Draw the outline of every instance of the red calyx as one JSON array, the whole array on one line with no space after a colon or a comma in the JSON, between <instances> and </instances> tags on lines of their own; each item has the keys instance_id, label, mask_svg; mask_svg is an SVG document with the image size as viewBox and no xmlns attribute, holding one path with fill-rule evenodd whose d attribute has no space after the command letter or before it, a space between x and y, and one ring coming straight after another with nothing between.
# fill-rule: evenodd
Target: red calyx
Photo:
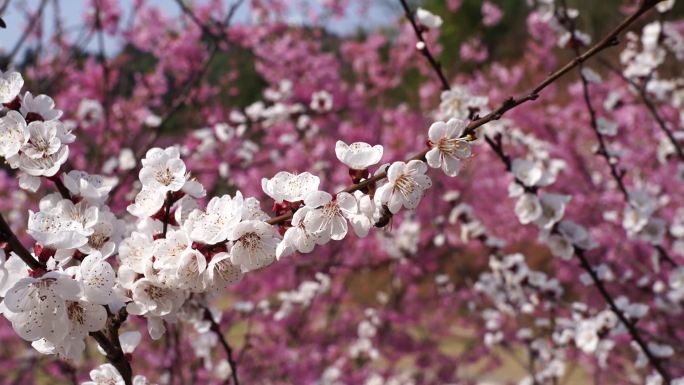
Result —
<instances>
[{"instance_id":1,"label":"red calyx","mask_svg":"<svg viewBox=\"0 0 684 385\"><path fill-rule=\"evenodd\" d=\"M39 243L35 243L33 247L34 251L35 254L40 262L45 263L47 262L49 258L53 257L55 254L56 250L49 248L45 247Z\"/></svg>"},{"instance_id":2,"label":"red calyx","mask_svg":"<svg viewBox=\"0 0 684 385\"><path fill-rule=\"evenodd\" d=\"M354 183L358 183L362 181L364 179L366 179L370 177L370 172L368 169L358 170L349 168L349 174L353 182Z\"/></svg>"},{"instance_id":3,"label":"red calyx","mask_svg":"<svg viewBox=\"0 0 684 385\"><path fill-rule=\"evenodd\" d=\"M2 104L8 109L17 111L20 109L21 105L21 98L18 96L10 102Z\"/></svg>"},{"instance_id":4,"label":"red calyx","mask_svg":"<svg viewBox=\"0 0 684 385\"><path fill-rule=\"evenodd\" d=\"M29 112L26 116L26 122L29 123L36 121L44 121L44 119L40 114L33 112Z\"/></svg>"},{"instance_id":5,"label":"red calyx","mask_svg":"<svg viewBox=\"0 0 684 385\"><path fill-rule=\"evenodd\" d=\"M36 269L29 269L28 272L29 277L34 278L38 278L42 276L47 273L47 270L45 269L40 268Z\"/></svg>"}]
</instances>

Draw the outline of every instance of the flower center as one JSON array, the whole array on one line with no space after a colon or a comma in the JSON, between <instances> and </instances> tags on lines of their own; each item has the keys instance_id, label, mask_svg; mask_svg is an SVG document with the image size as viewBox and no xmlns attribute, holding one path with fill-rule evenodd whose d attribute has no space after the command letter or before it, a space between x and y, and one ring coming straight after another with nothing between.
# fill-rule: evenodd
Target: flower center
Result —
<instances>
[{"instance_id":1,"label":"flower center","mask_svg":"<svg viewBox=\"0 0 684 385\"><path fill-rule=\"evenodd\" d=\"M418 186L417 182L415 180L411 175L407 174L401 174L396 180L394 184L394 189L399 191L403 196L407 197L415 191Z\"/></svg>"},{"instance_id":2,"label":"flower center","mask_svg":"<svg viewBox=\"0 0 684 385\"><path fill-rule=\"evenodd\" d=\"M466 153L468 144L466 140L461 138L446 138L446 137L439 140L437 147L440 152L453 158L459 158L459 155Z\"/></svg>"},{"instance_id":3,"label":"flower center","mask_svg":"<svg viewBox=\"0 0 684 385\"><path fill-rule=\"evenodd\" d=\"M83 325L85 322L85 312L82 306L77 302L69 302L67 309L68 318L73 322Z\"/></svg>"},{"instance_id":4,"label":"flower center","mask_svg":"<svg viewBox=\"0 0 684 385\"><path fill-rule=\"evenodd\" d=\"M89 237L88 241L88 245L94 249L98 249L99 250L109 239L109 237L103 233L95 233Z\"/></svg>"},{"instance_id":5,"label":"flower center","mask_svg":"<svg viewBox=\"0 0 684 385\"><path fill-rule=\"evenodd\" d=\"M253 232L249 232L251 233L247 233L241 237L240 237L238 241L247 249L253 251L255 251L258 247L260 243L261 239L261 237L257 234Z\"/></svg>"},{"instance_id":6,"label":"flower center","mask_svg":"<svg viewBox=\"0 0 684 385\"><path fill-rule=\"evenodd\" d=\"M157 300L163 297L165 293L165 289L156 286L150 285L144 289L144 292L148 295L150 299L155 300Z\"/></svg>"},{"instance_id":7,"label":"flower center","mask_svg":"<svg viewBox=\"0 0 684 385\"><path fill-rule=\"evenodd\" d=\"M166 168L163 168L156 171L156 179L159 183L163 185L168 186L174 181L174 177L170 169Z\"/></svg>"},{"instance_id":8,"label":"flower center","mask_svg":"<svg viewBox=\"0 0 684 385\"><path fill-rule=\"evenodd\" d=\"M28 112L26 116L26 122L29 123L33 122L34 121L44 121L44 118L39 114L35 112Z\"/></svg>"}]
</instances>

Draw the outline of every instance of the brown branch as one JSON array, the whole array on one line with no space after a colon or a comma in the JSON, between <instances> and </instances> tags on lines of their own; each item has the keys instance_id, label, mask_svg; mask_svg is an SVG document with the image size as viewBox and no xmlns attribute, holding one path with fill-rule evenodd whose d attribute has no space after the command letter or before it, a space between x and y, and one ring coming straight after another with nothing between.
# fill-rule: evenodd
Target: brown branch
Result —
<instances>
[{"instance_id":1,"label":"brown branch","mask_svg":"<svg viewBox=\"0 0 684 385\"><path fill-rule=\"evenodd\" d=\"M106 358L117 370L123 379L126 385L132 385L132 378L133 376L131 367L122 350L118 338L118 328L114 329L109 325L103 331L91 332L89 336L93 337L106 353ZM108 318L108 325L110 322L110 318Z\"/></svg>"},{"instance_id":2,"label":"brown branch","mask_svg":"<svg viewBox=\"0 0 684 385\"><path fill-rule=\"evenodd\" d=\"M231 373L234 385L239 385L239 382L237 370L237 363L233 356L233 351L223 335L219 325L214 319L211 313L208 308L205 308L205 319L210 322L211 325L210 328L217 336L226 354L227 358L229 364L231 369Z\"/></svg>"},{"instance_id":3,"label":"brown branch","mask_svg":"<svg viewBox=\"0 0 684 385\"><path fill-rule=\"evenodd\" d=\"M42 16L44 10L47 4L47 0L42 0L38 8L35 13L31 16L23 33L12 49L8 55L2 58L3 64L3 68L7 66L12 62L14 58L18 53L28 37L34 29L39 23L39 20ZM9 1L6 3L9 4Z\"/></svg>"},{"instance_id":4,"label":"brown branch","mask_svg":"<svg viewBox=\"0 0 684 385\"><path fill-rule=\"evenodd\" d=\"M585 271L588 272L603 298L628 331L632 339L640 346L653 368L662 376L666 383L670 384L671 376L662 363L651 351L632 322L628 320L622 311L615 304L612 297L584 255L582 250L575 248L575 253ZM629 194L623 180L625 173L618 169L618 163L612 161L607 149L604 135L598 130L597 114L591 100L588 81L583 72L584 64L580 61L578 71L583 91L583 97L590 119L590 125L599 143L599 149L597 154L604 158L612 176L621 191L626 204L632 205ZM580 57L579 45L575 39L576 27L575 21L568 16L566 0L561 0L562 9L558 16L561 23L565 25L571 35L570 43L574 49L576 56ZM667 255L663 248L656 249ZM668 255L667 260L671 260Z\"/></svg>"},{"instance_id":5,"label":"brown branch","mask_svg":"<svg viewBox=\"0 0 684 385\"><path fill-rule=\"evenodd\" d=\"M529 101L536 100L544 89L570 71L581 63L594 56L603 50L617 44L617 37L638 18L652 8L659 1L651 0L645 0L637 11L628 17L623 21L600 41L579 57L575 58L562 67L551 74L532 89L529 94L517 98L511 97L503 101L498 108L483 117L472 120L464 130L463 137L471 136L475 134L475 130L483 125L492 121L500 119L505 113ZM387 176L386 172L381 172L370 178L355 184L353 184L342 190L344 192L353 192L364 188L383 179ZM272 225L283 223L291 219L293 214L290 212L270 219L266 222ZM423 159L428 150L424 150L410 159ZM440 67L434 68L436 70L441 71Z\"/></svg>"},{"instance_id":6,"label":"brown branch","mask_svg":"<svg viewBox=\"0 0 684 385\"><path fill-rule=\"evenodd\" d=\"M590 126L599 144L599 148L596 154L603 158L609 168L611 176L616 183L626 205L633 206L628 190L624 181L625 171L619 167L619 160L613 160L608 150L605 135L601 133L598 127L597 111L594 107L591 99L589 83L583 71L584 67L584 63L580 63L578 67L578 73L581 81L583 93L583 100L589 115L589 120ZM576 56L580 55L578 42L575 39L576 29L576 23L568 14L566 0L561 0L561 11L557 14L557 18L565 27L571 35L571 44L575 52ZM651 245L666 262L676 265L675 261L670 257L665 249L656 245Z\"/></svg>"},{"instance_id":7,"label":"brown branch","mask_svg":"<svg viewBox=\"0 0 684 385\"><path fill-rule=\"evenodd\" d=\"M574 253L579 260L582 267L589 275L605 301L613 313L617 316L620 321L627 329L631 337L640 347L653 367L660 375L664 380L665 384L671 384L671 376L658 358L653 355L648 346L641 336L639 331L634 324L626 317L621 309L615 303L612 296L608 291L603 282L598 275L589 262L581 249L574 247Z\"/></svg>"},{"instance_id":8,"label":"brown branch","mask_svg":"<svg viewBox=\"0 0 684 385\"><path fill-rule=\"evenodd\" d=\"M416 47L427 60L440 80L443 90L450 90L450 85L442 69L440 62L435 59L424 39L423 35L425 28L418 23L406 0L399 0L402 6L406 17L412 26L416 36L419 42Z\"/></svg>"},{"instance_id":9,"label":"brown branch","mask_svg":"<svg viewBox=\"0 0 684 385\"><path fill-rule=\"evenodd\" d=\"M667 137L670 142L674 147L677 155L681 161L684 161L684 150L675 137L671 129L667 125L664 119L659 113L658 108L654 102L649 96L645 88L646 82L642 87L633 80L627 77L618 69L613 66L605 60L599 60L600 63L609 70L617 75L625 82L633 87L637 92L642 101L647 108L660 129Z\"/></svg>"},{"instance_id":10,"label":"brown branch","mask_svg":"<svg viewBox=\"0 0 684 385\"><path fill-rule=\"evenodd\" d=\"M11 250L27 265L34 270L46 270L46 265L34 257L23 245L18 239L5 220L1 213L0 216L0 242L6 242Z\"/></svg>"},{"instance_id":11,"label":"brown branch","mask_svg":"<svg viewBox=\"0 0 684 385\"><path fill-rule=\"evenodd\" d=\"M584 88L584 97L591 117L593 130L597 134L601 148L603 154L611 167L611 172L618 182L625 197L629 202L627 190L622 182L622 175L617 172L616 166L611 163L601 134L598 130L595 111L592 106L588 92L588 82L581 72L585 60L604 49L617 43L617 35L640 16L654 6L659 1L645 0L638 11L621 23L616 29L588 51L584 55L580 54L579 48L575 42L571 41L576 51L576 56L574 60L551 75L538 86L526 97L519 99L509 99L503 103L501 107L484 118L493 117L497 118L507 111L527 101L536 99L540 91L573 68L579 68ZM587 259L582 249L574 247L574 252L584 270L587 271L605 301L621 322L627 329L632 339L640 346L650 363L663 378L668 385L672 378L660 361L653 354L633 323L629 321L622 311L618 308L610 294ZM485 136L486 141L495 152L506 167L507 171L511 172L511 160L504 152L500 141L495 141ZM571 28L571 39L574 39L575 31L572 23ZM465 135L472 129L469 125ZM551 232L558 233L557 227ZM521 186L526 187L523 183L518 182ZM437 71L441 70L437 67L433 67ZM566 0L562 0L564 7ZM404 0L399 0L404 4Z\"/></svg>"},{"instance_id":12,"label":"brown branch","mask_svg":"<svg viewBox=\"0 0 684 385\"><path fill-rule=\"evenodd\" d=\"M123 307L119 314L113 315L108 311L107 325L103 331L91 332L90 334L105 351L108 361L114 365L121 375L127 385L132 385L132 370L122 351L118 337L118 331L121 325L126 320L127 314ZM7 223L0 213L0 241L6 242L12 251L25 263L33 270L46 270L47 266L35 258L23 245L18 239ZM69 199L69 195L65 198Z\"/></svg>"},{"instance_id":13,"label":"brown branch","mask_svg":"<svg viewBox=\"0 0 684 385\"><path fill-rule=\"evenodd\" d=\"M604 159L610 170L611 175L617 184L621 192L626 203L630 202L629 194L624 181L625 171L620 169L617 161L613 161L607 147L605 136L599 131L598 124L597 114L592 102L589 89L589 83L583 72L584 68L584 63L580 62L578 66L578 73L581 81L583 93L583 100L589 115L589 120L590 126L598 142L599 147L596 153ZM577 57L581 56L579 42L575 39L576 31L576 25L573 19L567 13L567 7L566 0L561 0L561 11L558 12L557 17L561 23L567 29L571 36L570 43Z\"/></svg>"}]
</instances>

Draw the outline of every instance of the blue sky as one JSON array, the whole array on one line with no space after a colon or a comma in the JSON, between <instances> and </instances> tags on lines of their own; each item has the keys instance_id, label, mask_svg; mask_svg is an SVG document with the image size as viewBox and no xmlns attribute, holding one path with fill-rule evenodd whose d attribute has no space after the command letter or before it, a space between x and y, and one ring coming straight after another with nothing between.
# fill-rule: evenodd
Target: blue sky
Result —
<instances>
[{"instance_id":1,"label":"blue sky","mask_svg":"<svg viewBox=\"0 0 684 385\"><path fill-rule=\"evenodd\" d=\"M370 10L366 18L357 18L352 9L346 17L330 23L326 26L329 30L342 34L354 31L359 27L364 28L382 25L396 21L396 16L399 10L393 1L385 0L376 0L369 3ZM41 0L11 0L10 5L2 16L8 25L8 29L0 30L0 50L10 50L23 32L24 22L20 6L26 6L30 9L36 9ZM65 29L76 28L81 24L86 0L60 0L61 13L66 23ZM181 12L174 0L148 0L149 3L159 6L171 14L177 15ZM48 5L45 11L43 26L45 33L49 35L53 28L52 23L54 12L52 5ZM236 20L246 22L249 10L249 1L245 1L237 15ZM288 16L292 22L298 24L306 22L306 15L294 13ZM125 11L124 20L127 20L127 16L132 6L133 0L118 0ZM106 43L109 53L114 52L120 43L114 40L108 39ZM322 0L306 0L315 9ZM232 0L224 0L227 6L233 2ZM95 40L89 48L95 49ZM0 0L1 4L5 0Z\"/></svg>"}]
</instances>

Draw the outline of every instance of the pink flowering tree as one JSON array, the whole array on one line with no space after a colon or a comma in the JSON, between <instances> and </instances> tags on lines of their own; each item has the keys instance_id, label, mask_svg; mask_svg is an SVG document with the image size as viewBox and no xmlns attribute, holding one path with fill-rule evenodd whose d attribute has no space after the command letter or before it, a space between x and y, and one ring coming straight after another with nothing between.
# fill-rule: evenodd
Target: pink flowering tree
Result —
<instances>
[{"instance_id":1,"label":"pink flowering tree","mask_svg":"<svg viewBox=\"0 0 684 385\"><path fill-rule=\"evenodd\" d=\"M64 11L60 0L0 1L0 33L18 37L0 50L0 320L0 384L308 384L317 385L510 384L684 384L684 40L684 13L675 0L610 0L595 6L569 0L485 1L304 1L266 0L86 1L81 16Z\"/></svg>"}]
</instances>

